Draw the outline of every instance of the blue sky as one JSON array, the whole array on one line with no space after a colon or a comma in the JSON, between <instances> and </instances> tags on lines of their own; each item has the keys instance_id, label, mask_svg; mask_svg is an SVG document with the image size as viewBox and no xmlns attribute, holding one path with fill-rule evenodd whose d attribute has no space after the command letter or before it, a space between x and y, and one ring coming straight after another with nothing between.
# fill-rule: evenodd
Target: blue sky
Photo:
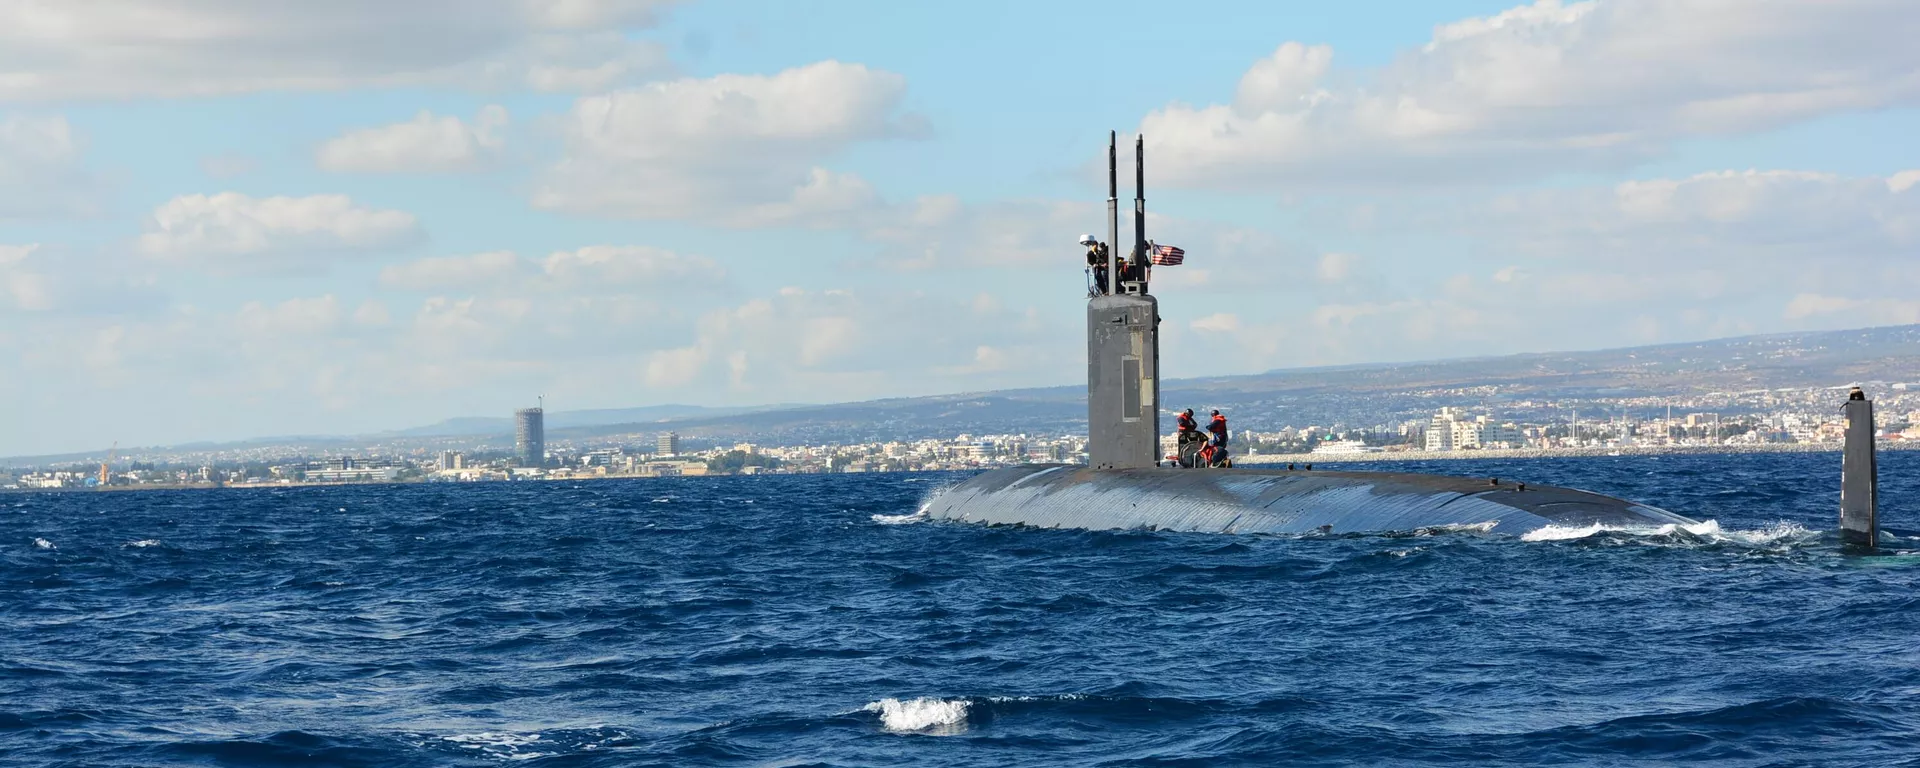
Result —
<instances>
[{"instance_id":1,"label":"blue sky","mask_svg":"<svg viewBox=\"0 0 1920 768\"><path fill-rule=\"evenodd\" d=\"M407 4L125 0L81 5L0 0L0 399L0 456L270 435L374 431L521 407L543 392L552 408L827 401L1077 382L1082 368L1078 234L1101 231L1105 131L1148 134L1150 235L1188 248L1190 264L1158 274L1170 375L1231 374L1295 366L1630 345L1749 333L1920 322L1920 145L1920 11L1903 2L1736 4L1713 2L995 3L426 0Z\"/></svg>"}]
</instances>

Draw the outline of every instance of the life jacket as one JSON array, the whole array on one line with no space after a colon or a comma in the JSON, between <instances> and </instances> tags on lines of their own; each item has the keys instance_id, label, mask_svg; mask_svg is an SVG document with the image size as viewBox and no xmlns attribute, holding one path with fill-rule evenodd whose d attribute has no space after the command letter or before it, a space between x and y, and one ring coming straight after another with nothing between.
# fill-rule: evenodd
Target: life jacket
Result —
<instances>
[{"instance_id":1,"label":"life jacket","mask_svg":"<svg viewBox=\"0 0 1920 768\"><path fill-rule=\"evenodd\" d=\"M1177 429L1182 432L1188 432L1195 431L1198 427L1197 422L1194 418L1183 413L1177 417Z\"/></svg>"},{"instance_id":2,"label":"life jacket","mask_svg":"<svg viewBox=\"0 0 1920 768\"><path fill-rule=\"evenodd\" d=\"M1214 416L1211 421L1208 427L1208 431L1217 434L1224 436L1227 432L1227 422L1225 416Z\"/></svg>"}]
</instances>

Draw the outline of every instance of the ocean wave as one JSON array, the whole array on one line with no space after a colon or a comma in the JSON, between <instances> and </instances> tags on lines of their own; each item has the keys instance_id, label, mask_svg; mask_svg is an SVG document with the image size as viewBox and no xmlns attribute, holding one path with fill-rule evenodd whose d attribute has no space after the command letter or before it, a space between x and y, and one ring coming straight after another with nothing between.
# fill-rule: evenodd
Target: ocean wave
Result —
<instances>
[{"instance_id":1,"label":"ocean wave","mask_svg":"<svg viewBox=\"0 0 1920 768\"><path fill-rule=\"evenodd\" d=\"M1766 546L1784 542L1793 542L1814 538L1817 534L1796 523L1782 521L1756 529L1724 529L1717 520L1710 519L1693 525L1671 524L1656 526L1634 527L1597 524L1586 526L1565 526L1549 525L1523 534L1520 540L1530 542L1565 541L1583 539L1604 534L1644 539L1679 538L1704 542L1724 542L1754 546Z\"/></svg>"},{"instance_id":2,"label":"ocean wave","mask_svg":"<svg viewBox=\"0 0 1920 768\"><path fill-rule=\"evenodd\" d=\"M37 537L33 539L33 544L36 548L43 549L55 549L57 548L54 543L47 539Z\"/></svg>"},{"instance_id":3,"label":"ocean wave","mask_svg":"<svg viewBox=\"0 0 1920 768\"><path fill-rule=\"evenodd\" d=\"M956 735L966 731L968 714L974 703L968 699L942 699L922 697L904 700L893 698L886 698L862 707L863 712L878 713L883 729L896 733L914 733L928 735Z\"/></svg>"},{"instance_id":4,"label":"ocean wave","mask_svg":"<svg viewBox=\"0 0 1920 768\"><path fill-rule=\"evenodd\" d=\"M500 731L482 731L440 737L443 742L491 756L515 760L535 759L548 756L555 753L535 748L544 745L542 735L538 733L519 733Z\"/></svg>"}]
</instances>

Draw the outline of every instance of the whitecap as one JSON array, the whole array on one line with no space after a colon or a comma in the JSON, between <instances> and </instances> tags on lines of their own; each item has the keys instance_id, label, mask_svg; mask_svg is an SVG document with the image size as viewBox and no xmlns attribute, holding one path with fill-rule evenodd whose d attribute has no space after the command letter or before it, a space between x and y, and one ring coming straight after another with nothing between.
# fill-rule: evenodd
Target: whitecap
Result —
<instances>
[{"instance_id":1,"label":"whitecap","mask_svg":"<svg viewBox=\"0 0 1920 768\"><path fill-rule=\"evenodd\" d=\"M541 740L542 736L537 733L529 734L485 731L467 734L459 734L442 737L444 741L477 751L493 757L514 760L526 760L549 756L546 752L527 750Z\"/></svg>"},{"instance_id":2,"label":"whitecap","mask_svg":"<svg viewBox=\"0 0 1920 768\"><path fill-rule=\"evenodd\" d=\"M1728 542L1753 546L1762 546L1809 535L1809 530L1792 522L1781 522L1756 530L1724 530L1717 520L1711 519L1693 524L1667 524L1655 527L1616 527L1599 524L1584 526L1546 526L1521 535L1521 540L1533 542L1581 539L1605 532L1644 537L1668 537L1683 535L1683 539Z\"/></svg>"},{"instance_id":3,"label":"whitecap","mask_svg":"<svg viewBox=\"0 0 1920 768\"><path fill-rule=\"evenodd\" d=\"M1568 526L1548 525L1523 534L1520 540L1532 542L1568 540L1584 538L1597 534L1606 529L1603 525L1597 523L1589 526Z\"/></svg>"},{"instance_id":4,"label":"whitecap","mask_svg":"<svg viewBox=\"0 0 1920 768\"><path fill-rule=\"evenodd\" d=\"M1498 519L1476 523L1464 523L1446 524L1418 529L1417 534L1425 536L1455 533L1490 533L1499 523Z\"/></svg>"},{"instance_id":5,"label":"whitecap","mask_svg":"<svg viewBox=\"0 0 1920 768\"><path fill-rule=\"evenodd\" d=\"M965 731L971 702L965 699L940 699L923 697L903 701L895 698L886 698L863 707L863 711L879 713L882 727L889 732L937 735L954 735Z\"/></svg>"},{"instance_id":6,"label":"whitecap","mask_svg":"<svg viewBox=\"0 0 1920 768\"><path fill-rule=\"evenodd\" d=\"M897 515L874 514L869 517L874 523L885 525L893 525L917 523L925 520L924 510L912 513Z\"/></svg>"},{"instance_id":7,"label":"whitecap","mask_svg":"<svg viewBox=\"0 0 1920 768\"><path fill-rule=\"evenodd\" d=\"M33 541L35 547L41 549L55 549L56 547L54 543L44 538L40 538L36 537Z\"/></svg>"},{"instance_id":8,"label":"whitecap","mask_svg":"<svg viewBox=\"0 0 1920 768\"><path fill-rule=\"evenodd\" d=\"M159 545L160 541L156 539L145 539L128 542L127 546L138 548L144 548Z\"/></svg>"}]
</instances>

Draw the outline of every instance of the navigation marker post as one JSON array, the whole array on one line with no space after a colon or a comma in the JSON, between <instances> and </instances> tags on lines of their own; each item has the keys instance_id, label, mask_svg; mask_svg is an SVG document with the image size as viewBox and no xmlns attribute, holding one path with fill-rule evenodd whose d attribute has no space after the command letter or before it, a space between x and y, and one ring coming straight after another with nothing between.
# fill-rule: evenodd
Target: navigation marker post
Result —
<instances>
[{"instance_id":1,"label":"navigation marker post","mask_svg":"<svg viewBox=\"0 0 1920 768\"><path fill-rule=\"evenodd\" d=\"M1856 387L1851 390L1843 407L1846 423L1844 439L1840 515L1840 534L1843 547L1870 549L1877 547L1877 467L1875 455L1873 401L1867 399L1860 388Z\"/></svg>"}]
</instances>

